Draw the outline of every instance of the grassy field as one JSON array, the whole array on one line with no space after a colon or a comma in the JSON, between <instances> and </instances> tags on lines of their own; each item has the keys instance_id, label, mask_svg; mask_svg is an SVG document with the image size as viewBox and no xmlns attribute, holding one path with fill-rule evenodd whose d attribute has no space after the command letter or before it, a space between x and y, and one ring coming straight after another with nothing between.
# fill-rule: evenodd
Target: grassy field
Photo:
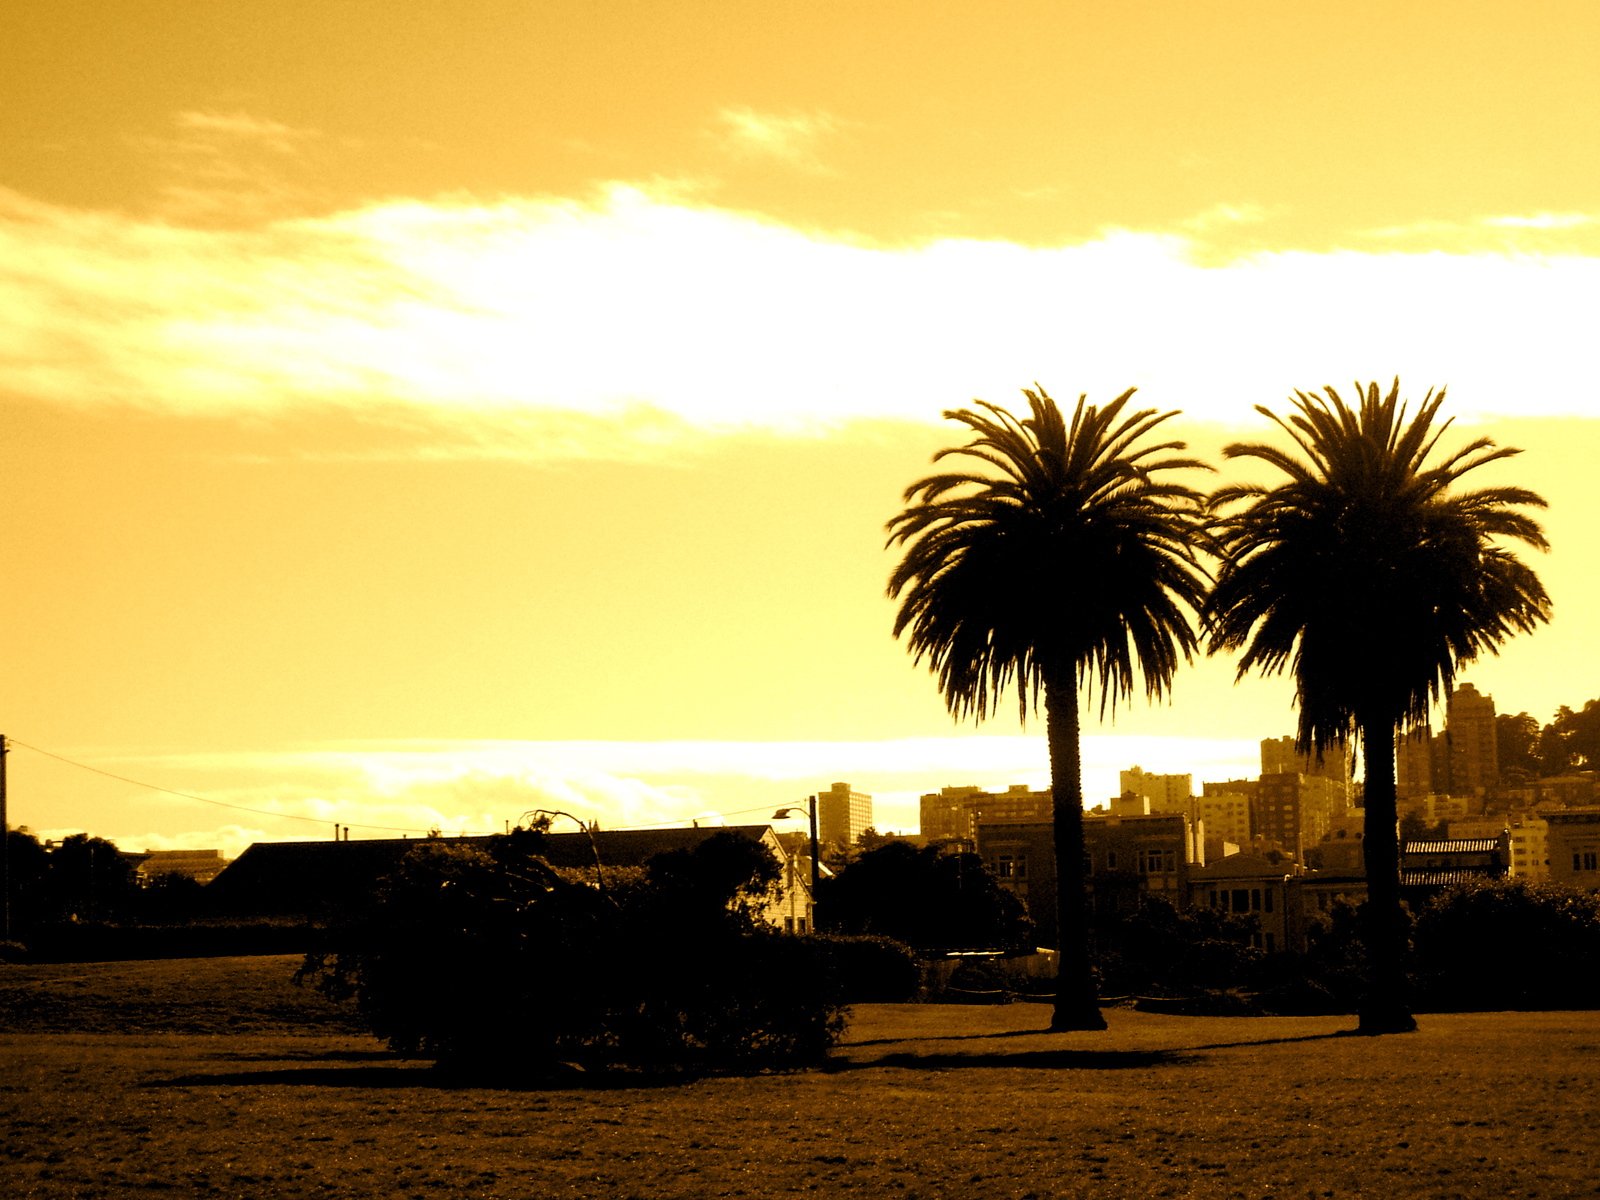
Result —
<instances>
[{"instance_id":1,"label":"grassy field","mask_svg":"<svg viewBox=\"0 0 1600 1200\"><path fill-rule=\"evenodd\" d=\"M862 1006L828 1070L778 1076L710 1079L668 1086L517 1090L455 1086L352 1030L343 1014L288 983L294 959L255 958L51 966L0 965L0 1197L458 1197L754 1197L843 1193L897 1197L1520 1197L1600 1194L1600 1013L1425 1015L1419 1033L1377 1040L1347 1036L1351 1018L1192 1018L1111 1009L1106 1034L1043 1034L1043 1006Z\"/></svg>"}]
</instances>

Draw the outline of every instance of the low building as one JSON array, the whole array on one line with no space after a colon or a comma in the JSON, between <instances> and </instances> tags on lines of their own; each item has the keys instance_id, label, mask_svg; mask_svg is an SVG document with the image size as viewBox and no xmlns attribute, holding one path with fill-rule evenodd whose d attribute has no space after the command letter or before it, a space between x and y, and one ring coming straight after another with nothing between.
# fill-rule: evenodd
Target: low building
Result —
<instances>
[{"instance_id":1,"label":"low building","mask_svg":"<svg viewBox=\"0 0 1600 1200\"><path fill-rule=\"evenodd\" d=\"M1190 869L1203 861L1203 833L1181 814L1122 815L1092 812L1084 816L1085 864L1088 898L1096 916L1132 911L1144 895L1162 896L1180 909L1188 904ZM1053 824L1045 821L983 821L977 828L977 851L1004 887L1023 900L1036 927L1041 945L1054 945L1057 935L1057 887Z\"/></svg>"},{"instance_id":2,"label":"low building","mask_svg":"<svg viewBox=\"0 0 1600 1200\"><path fill-rule=\"evenodd\" d=\"M1290 919L1289 886L1293 878L1285 863L1254 854L1240 854L1193 867L1189 873L1189 895L1192 904L1230 914L1254 917L1258 926L1251 944L1270 953L1290 948Z\"/></svg>"},{"instance_id":3,"label":"low building","mask_svg":"<svg viewBox=\"0 0 1600 1200\"><path fill-rule=\"evenodd\" d=\"M314 921L333 920L357 910L374 896L382 878L397 869L407 856L424 845L486 846L490 837L443 837L422 839L377 839L258 843L251 845L207 886L206 893L215 910L233 915L283 917ZM729 833L766 844L780 863L780 882L762 915L774 928L805 933L813 926L808 864L792 859L770 825L553 833L540 834L537 853L553 866L578 871L595 870L600 880L607 868L642 867L659 854L695 848L713 836Z\"/></svg>"},{"instance_id":4,"label":"low building","mask_svg":"<svg viewBox=\"0 0 1600 1200\"><path fill-rule=\"evenodd\" d=\"M1555 882L1589 889L1600 888L1600 806L1571 809L1550 809L1543 814L1548 827L1547 842L1550 879Z\"/></svg>"},{"instance_id":5,"label":"low building","mask_svg":"<svg viewBox=\"0 0 1600 1200\"><path fill-rule=\"evenodd\" d=\"M133 866L139 883L144 886L163 876L181 876L205 885L218 876L226 865L226 861L218 849L198 850L147 850L141 853L126 852L122 855Z\"/></svg>"},{"instance_id":6,"label":"low building","mask_svg":"<svg viewBox=\"0 0 1600 1200\"><path fill-rule=\"evenodd\" d=\"M1504 831L1497 837L1406 841L1400 846L1400 882L1403 894L1415 904L1451 885L1507 877L1511 860L1509 834Z\"/></svg>"}]
</instances>

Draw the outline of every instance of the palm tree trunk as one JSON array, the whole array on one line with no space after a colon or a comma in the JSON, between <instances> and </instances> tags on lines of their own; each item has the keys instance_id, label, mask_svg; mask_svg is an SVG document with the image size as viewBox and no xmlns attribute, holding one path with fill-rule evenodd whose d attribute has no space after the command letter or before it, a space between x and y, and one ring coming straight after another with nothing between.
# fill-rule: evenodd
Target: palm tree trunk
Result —
<instances>
[{"instance_id":1,"label":"palm tree trunk","mask_svg":"<svg viewBox=\"0 0 1600 1200\"><path fill-rule=\"evenodd\" d=\"M1369 962L1368 988L1360 1007L1358 1029L1364 1035L1412 1031L1417 1025L1408 1007L1405 962L1407 935L1400 894L1395 747L1396 722L1363 717L1361 729L1365 762L1363 855L1367 880L1367 898L1363 931Z\"/></svg>"},{"instance_id":2,"label":"palm tree trunk","mask_svg":"<svg viewBox=\"0 0 1600 1200\"><path fill-rule=\"evenodd\" d=\"M1107 1027L1099 1009L1097 987L1091 962L1084 857L1083 804L1078 701L1074 672L1067 671L1064 683L1058 671L1045 681L1045 702L1051 779L1056 881L1058 972L1055 1005L1050 1026L1052 1030L1102 1030Z\"/></svg>"}]
</instances>

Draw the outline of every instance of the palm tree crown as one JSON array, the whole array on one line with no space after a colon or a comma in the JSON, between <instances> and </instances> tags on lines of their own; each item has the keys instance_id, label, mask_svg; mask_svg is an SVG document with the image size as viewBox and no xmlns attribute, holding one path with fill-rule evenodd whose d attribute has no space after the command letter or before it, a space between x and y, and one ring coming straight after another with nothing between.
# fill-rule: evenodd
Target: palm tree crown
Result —
<instances>
[{"instance_id":1,"label":"palm tree crown","mask_svg":"<svg viewBox=\"0 0 1600 1200\"><path fill-rule=\"evenodd\" d=\"M888 586L890 597L904 597L894 626L896 637L909 631L909 647L918 663L927 658L953 716L986 718L1014 680L1023 715L1052 674L1100 685L1102 708L1134 694L1136 677L1152 699L1165 693L1180 662L1191 659L1198 639L1186 606L1198 613L1207 585L1194 551L1204 499L1196 490L1156 475L1204 464L1172 454L1183 442L1139 443L1172 414L1143 410L1121 418L1132 388L1102 408L1079 401L1069 426L1053 399L1041 389L1025 391L1032 414L1023 420L990 403L943 414L972 430L969 444L940 451L934 462L960 455L986 467L928 475L905 490L906 509L889 523L889 544L908 547Z\"/></svg>"},{"instance_id":2,"label":"palm tree crown","mask_svg":"<svg viewBox=\"0 0 1600 1200\"><path fill-rule=\"evenodd\" d=\"M1547 549L1539 524L1517 508L1545 506L1538 494L1511 486L1458 491L1454 485L1469 471L1518 453L1481 437L1430 464L1450 420L1434 425L1445 391L1430 392L1410 420L1396 381L1386 397L1371 383L1352 408L1330 387L1324 396L1296 392L1295 413L1286 420L1257 406L1293 439L1305 459L1271 445L1230 444L1225 457L1259 459L1288 477L1274 487L1234 484L1214 493L1221 568L1206 611L1212 649L1242 650L1237 673L1290 671L1297 686L1301 749L1318 752L1347 740L1367 716L1402 727L1426 720L1431 702L1451 689L1456 668L1549 617L1550 601L1534 572L1496 541L1508 539Z\"/></svg>"}]
</instances>

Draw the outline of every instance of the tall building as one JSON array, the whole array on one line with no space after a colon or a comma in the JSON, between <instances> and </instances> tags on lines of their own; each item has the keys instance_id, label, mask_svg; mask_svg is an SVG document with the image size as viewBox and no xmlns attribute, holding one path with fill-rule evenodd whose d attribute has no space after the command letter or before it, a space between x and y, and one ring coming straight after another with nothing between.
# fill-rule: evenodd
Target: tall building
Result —
<instances>
[{"instance_id":1,"label":"tall building","mask_svg":"<svg viewBox=\"0 0 1600 1200\"><path fill-rule=\"evenodd\" d=\"M1302 863L1305 849L1314 845L1328 835L1335 821L1349 806L1348 788L1332 780L1293 772L1262 774L1257 791L1253 826L1256 834L1295 856Z\"/></svg>"},{"instance_id":2,"label":"tall building","mask_svg":"<svg viewBox=\"0 0 1600 1200\"><path fill-rule=\"evenodd\" d=\"M853 791L848 783L835 782L830 789L818 793L818 836L822 842L835 844L841 847L856 844L864 831L873 825L871 795Z\"/></svg>"},{"instance_id":3,"label":"tall building","mask_svg":"<svg viewBox=\"0 0 1600 1200\"><path fill-rule=\"evenodd\" d=\"M1196 799L1195 807L1204 832L1208 860L1221 857L1221 843L1230 843L1241 847L1247 845L1253 835L1251 811L1252 797L1244 792L1213 791L1208 787L1204 795Z\"/></svg>"},{"instance_id":4,"label":"tall building","mask_svg":"<svg viewBox=\"0 0 1600 1200\"><path fill-rule=\"evenodd\" d=\"M1418 799L1432 793L1444 784L1443 764L1439 762L1443 739L1433 734L1431 726L1424 724L1409 732L1396 735L1396 793L1399 800Z\"/></svg>"},{"instance_id":5,"label":"tall building","mask_svg":"<svg viewBox=\"0 0 1600 1200\"><path fill-rule=\"evenodd\" d=\"M1190 813L1193 790L1193 776L1188 774L1151 774L1136 765L1119 773L1120 794L1148 798L1150 813Z\"/></svg>"},{"instance_id":6,"label":"tall building","mask_svg":"<svg viewBox=\"0 0 1600 1200\"><path fill-rule=\"evenodd\" d=\"M972 841L975 836L974 814L975 806L968 800L985 793L974 785L943 787L938 793L923 794L920 798L919 834L927 841L959 840Z\"/></svg>"},{"instance_id":7,"label":"tall building","mask_svg":"<svg viewBox=\"0 0 1600 1200\"><path fill-rule=\"evenodd\" d=\"M1345 748L1329 747L1319 759L1315 754L1300 754L1293 736L1278 737L1260 741L1261 771L1264 775L1291 772L1348 783L1351 777L1349 753Z\"/></svg>"},{"instance_id":8,"label":"tall building","mask_svg":"<svg viewBox=\"0 0 1600 1200\"><path fill-rule=\"evenodd\" d=\"M1446 702L1446 732L1448 744L1448 790L1452 795L1480 797L1498 782L1499 774L1496 732L1496 713L1492 696L1480 694L1472 684L1465 682L1451 691Z\"/></svg>"},{"instance_id":9,"label":"tall building","mask_svg":"<svg viewBox=\"0 0 1600 1200\"><path fill-rule=\"evenodd\" d=\"M922 795L920 806L921 816L920 833L927 840L955 839L976 842L979 821L1050 821L1052 817L1052 793L1048 790L1033 790L1024 785L1012 785L1003 792L988 792L971 785L959 787L944 787L940 792Z\"/></svg>"}]
</instances>

